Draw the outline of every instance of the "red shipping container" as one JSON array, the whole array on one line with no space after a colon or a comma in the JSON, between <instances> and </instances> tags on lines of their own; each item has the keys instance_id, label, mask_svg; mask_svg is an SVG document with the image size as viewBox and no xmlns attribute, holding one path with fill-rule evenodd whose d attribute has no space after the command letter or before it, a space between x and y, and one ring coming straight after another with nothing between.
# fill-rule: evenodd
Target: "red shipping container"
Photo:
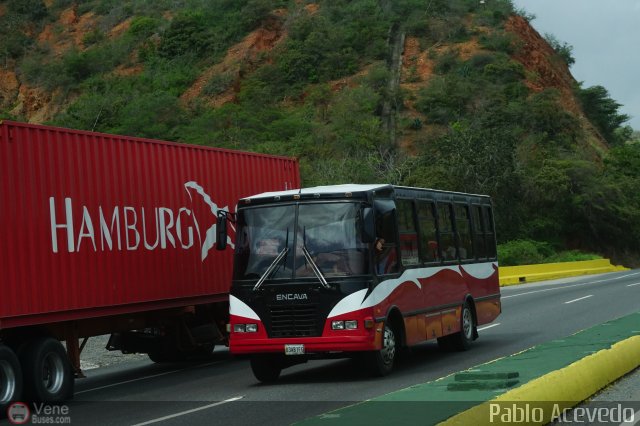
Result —
<instances>
[{"instance_id":1,"label":"red shipping container","mask_svg":"<svg viewBox=\"0 0 640 426\"><path fill-rule=\"evenodd\" d=\"M298 164L294 159L121 136L4 121L0 124L0 266L2 284L0 298L0 329L12 327L95 317L226 300L231 278L233 243L222 252L214 249L216 214L219 209L235 211L237 199L261 192L299 188ZM231 241L234 230L229 228Z\"/></svg>"}]
</instances>

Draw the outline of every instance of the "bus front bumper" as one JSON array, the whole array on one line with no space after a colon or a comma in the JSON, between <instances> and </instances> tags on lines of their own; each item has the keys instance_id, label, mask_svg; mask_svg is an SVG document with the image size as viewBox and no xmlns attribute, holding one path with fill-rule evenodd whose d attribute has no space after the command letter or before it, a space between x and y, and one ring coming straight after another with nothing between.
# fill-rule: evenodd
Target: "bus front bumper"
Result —
<instances>
[{"instance_id":1,"label":"bus front bumper","mask_svg":"<svg viewBox=\"0 0 640 426\"><path fill-rule=\"evenodd\" d=\"M258 338L254 339L250 338L236 339L232 334L229 347L232 354L280 353L287 353L288 348L296 347L301 348L305 354L313 354L370 351L379 349L381 345L381 337L375 338L372 336L344 336L322 337L280 338ZM382 333L374 333L378 335Z\"/></svg>"}]
</instances>

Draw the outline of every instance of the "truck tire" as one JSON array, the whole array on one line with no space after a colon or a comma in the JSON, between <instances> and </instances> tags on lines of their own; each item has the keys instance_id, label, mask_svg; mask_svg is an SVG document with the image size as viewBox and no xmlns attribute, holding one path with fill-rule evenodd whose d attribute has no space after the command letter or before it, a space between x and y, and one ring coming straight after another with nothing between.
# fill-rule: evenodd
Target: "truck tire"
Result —
<instances>
[{"instance_id":1,"label":"truck tire","mask_svg":"<svg viewBox=\"0 0 640 426\"><path fill-rule=\"evenodd\" d=\"M254 375L260 382L267 383L272 383L277 381L282 369L282 363L280 357L273 355L257 355L251 357L250 361L252 370Z\"/></svg>"},{"instance_id":2,"label":"truck tire","mask_svg":"<svg viewBox=\"0 0 640 426\"><path fill-rule=\"evenodd\" d=\"M29 401L48 402L57 403L72 398L74 386L74 374L66 352L63 346L58 340L48 337L41 337L33 340L27 344L23 351L22 368L24 376L24 384L25 396Z\"/></svg>"},{"instance_id":3,"label":"truck tire","mask_svg":"<svg viewBox=\"0 0 640 426\"><path fill-rule=\"evenodd\" d=\"M155 363L171 363L182 362L187 359L187 354L179 349L177 337L171 335L169 336L165 336L159 339L156 345L148 351L148 358Z\"/></svg>"},{"instance_id":4,"label":"truck tire","mask_svg":"<svg viewBox=\"0 0 640 426\"><path fill-rule=\"evenodd\" d=\"M6 411L9 405L13 402L21 399L23 388L23 380L21 367L18 359L14 352L6 345L0 344L0 418L6 417Z\"/></svg>"}]
</instances>

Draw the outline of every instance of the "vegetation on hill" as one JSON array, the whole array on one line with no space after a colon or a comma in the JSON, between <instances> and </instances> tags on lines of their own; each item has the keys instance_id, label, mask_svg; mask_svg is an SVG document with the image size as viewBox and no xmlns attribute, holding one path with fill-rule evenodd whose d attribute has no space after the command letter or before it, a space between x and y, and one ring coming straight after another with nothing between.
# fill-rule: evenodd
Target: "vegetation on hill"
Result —
<instances>
[{"instance_id":1,"label":"vegetation on hill","mask_svg":"<svg viewBox=\"0 0 640 426\"><path fill-rule=\"evenodd\" d=\"M553 250L584 249L635 263L640 229L640 143L627 143L634 138L620 107L601 86L583 88L568 73L572 48L547 35L547 42L527 25L508 0L317 0L162 0L148 1L82 0L10 0L0 3L0 62L10 84L0 84L2 116L77 128L300 157L304 185L352 182L384 182L490 194L494 199L500 241L534 240ZM405 40L399 87L392 85L395 66L392 53L397 33ZM385 105L392 105L394 137L388 138ZM532 46L539 48L542 55L531 55ZM47 113L33 110L48 104Z\"/></svg>"}]
</instances>

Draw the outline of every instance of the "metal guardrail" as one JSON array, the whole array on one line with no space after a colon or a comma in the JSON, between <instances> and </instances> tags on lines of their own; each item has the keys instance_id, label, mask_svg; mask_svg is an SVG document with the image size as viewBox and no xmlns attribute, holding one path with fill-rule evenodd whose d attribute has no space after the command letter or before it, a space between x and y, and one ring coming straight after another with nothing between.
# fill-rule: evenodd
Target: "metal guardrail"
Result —
<instances>
[{"instance_id":1,"label":"metal guardrail","mask_svg":"<svg viewBox=\"0 0 640 426\"><path fill-rule=\"evenodd\" d=\"M613 265L609 259L598 259L594 260L528 265L500 267L499 270L501 286L506 286L529 282L556 279L576 276L628 270L629 269L622 266Z\"/></svg>"}]
</instances>

